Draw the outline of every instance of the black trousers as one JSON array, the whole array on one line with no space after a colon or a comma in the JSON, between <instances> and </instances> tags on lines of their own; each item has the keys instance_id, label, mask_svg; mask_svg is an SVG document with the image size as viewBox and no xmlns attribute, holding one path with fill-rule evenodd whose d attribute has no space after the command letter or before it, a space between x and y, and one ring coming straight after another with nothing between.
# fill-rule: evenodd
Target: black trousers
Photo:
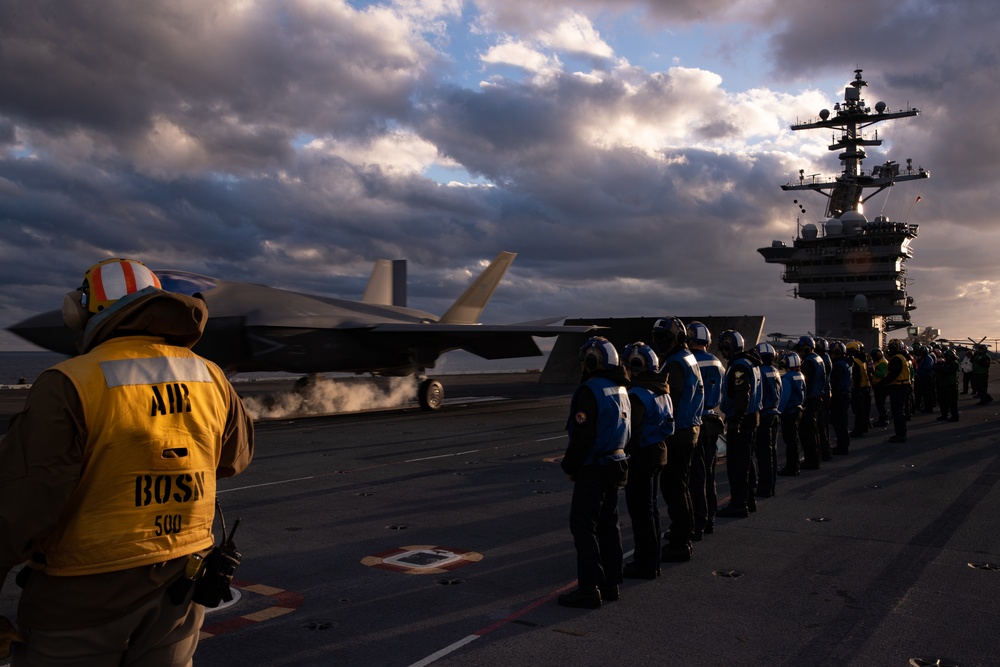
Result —
<instances>
[{"instance_id":1,"label":"black trousers","mask_svg":"<svg viewBox=\"0 0 1000 667\"><path fill-rule=\"evenodd\" d=\"M807 398L803 405L803 411L799 426L799 438L803 452L805 466L812 468L819 467L821 461L818 428L818 417L822 401L821 397Z\"/></svg>"},{"instance_id":2,"label":"black trousers","mask_svg":"<svg viewBox=\"0 0 1000 667\"><path fill-rule=\"evenodd\" d=\"M881 385L874 385L872 389L874 398L875 405L878 417L878 423L883 426L888 424L888 415L886 407L886 401L888 394L888 387Z\"/></svg>"},{"instance_id":3,"label":"black trousers","mask_svg":"<svg viewBox=\"0 0 1000 667\"><path fill-rule=\"evenodd\" d=\"M800 472L799 444L799 424L802 417L802 410L783 413L780 418L782 438L785 444L785 462L784 469L790 472Z\"/></svg>"},{"instance_id":4,"label":"black trousers","mask_svg":"<svg viewBox=\"0 0 1000 667\"><path fill-rule=\"evenodd\" d=\"M577 475L575 480L570 512L570 527L576 549L578 586L587 588L619 584L622 580L623 551L621 540L618 512L619 486L593 477Z\"/></svg>"},{"instance_id":5,"label":"black trousers","mask_svg":"<svg viewBox=\"0 0 1000 667\"><path fill-rule=\"evenodd\" d=\"M946 385L939 385L937 388L941 417L958 419L958 397L959 393L957 384L948 384Z\"/></svg>"},{"instance_id":6,"label":"black trousers","mask_svg":"<svg viewBox=\"0 0 1000 667\"><path fill-rule=\"evenodd\" d=\"M663 467L660 463L660 446L650 446L641 449L657 451L642 451L632 456L629 461L628 481L625 490L626 505L632 526L634 542L634 551L633 560L637 568L643 570L654 570L659 566L661 550L660 516L658 506L658 490Z\"/></svg>"},{"instance_id":7,"label":"black trousers","mask_svg":"<svg viewBox=\"0 0 1000 667\"><path fill-rule=\"evenodd\" d=\"M671 523L669 528L670 544L674 546L688 545L694 534L694 516L690 488L690 479L693 455L699 434L699 427L695 426L678 430L666 439L667 447L667 461L660 478L661 491Z\"/></svg>"},{"instance_id":8,"label":"black trousers","mask_svg":"<svg viewBox=\"0 0 1000 667\"><path fill-rule=\"evenodd\" d=\"M981 402L985 400L992 400L992 397L988 394L989 373L974 373L972 376L972 388Z\"/></svg>"},{"instance_id":9,"label":"black trousers","mask_svg":"<svg viewBox=\"0 0 1000 667\"><path fill-rule=\"evenodd\" d=\"M889 390L889 394L890 408L892 413L895 436L905 438L907 433L906 424L908 417L906 404L912 394L909 385L890 385Z\"/></svg>"},{"instance_id":10,"label":"black trousers","mask_svg":"<svg viewBox=\"0 0 1000 667\"><path fill-rule=\"evenodd\" d=\"M852 432L858 435L863 434L869 431L871 426L871 421L870 417L871 409L871 392L870 387L860 387L853 390L851 395L852 411L854 414L854 424Z\"/></svg>"},{"instance_id":11,"label":"black trousers","mask_svg":"<svg viewBox=\"0 0 1000 667\"><path fill-rule=\"evenodd\" d=\"M843 452L847 452L849 445L849 410L851 399L850 394L834 394L831 399L830 418L830 423L834 430L837 449Z\"/></svg>"},{"instance_id":12,"label":"black trousers","mask_svg":"<svg viewBox=\"0 0 1000 667\"><path fill-rule=\"evenodd\" d=\"M756 496L769 497L774 495L776 486L777 466L777 443L779 424L779 414L760 414L760 419L755 438L755 453L757 473Z\"/></svg>"},{"instance_id":13,"label":"black trousers","mask_svg":"<svg viewBox=\"0 0 1000 667\"><path fill-rule=\"evenodd\" d=\"M752 490L750 481L753 464L753 454L756 431L759 424L759 413L752 413L739 418L726 420L726 429L727 459L726 465L731 494L730 505L735 508L746 508L751 497Z\"/></svg>"},{"instance_id":14,"label":"black trousers","mask_svg":"<svg viewBox=\"0 0 1000 667\"><path fill-rule=\"evenodd\" d=\"M822 459L830 459L831 442L829 435L830 406L831 398L831 394L824 394L821 399L820 409L817 413L817 422L818 444Z\"/></svg>"},{"instance_id":15,"label":"black trousers","mask_svg":"<svg viewBox=\"0 0 1000 667\"><path fill-rule=\"evenodd\" d=\"M724 430L724 422L716 415L703 415L703 422L700 428L698 441L692 461L689 489L694 516L694 533L703 533L708 526L714 526L714 520L717 507L716 468L718 449L718 440Z\"/></svg>"}]
</instances>

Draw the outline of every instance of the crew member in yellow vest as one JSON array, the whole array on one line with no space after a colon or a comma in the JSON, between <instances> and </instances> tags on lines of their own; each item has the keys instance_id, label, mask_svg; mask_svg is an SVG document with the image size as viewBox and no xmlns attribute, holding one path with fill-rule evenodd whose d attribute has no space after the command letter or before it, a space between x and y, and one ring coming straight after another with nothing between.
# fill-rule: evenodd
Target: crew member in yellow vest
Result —
<instances>
[{"instance_id":1,"label":"crew member in yellow vest","mask_svg":"<svg viewBox=\"0 0 1000 667\"><path fill-rule=\"evenodd\" d=\"M861 437L871 429L870 413L871 409L871 393L870 380L863 345L860 341L852 341L846 344L846 353L852 362L852 390L851 394L852 410L854 417L854 426L849 435L856 438Z\"/></svg>"},{"instance_id":2,"label":"crew member in yellow vest","mask_svg":"<svg viewBox=\"0 0 1000 667\"><path fill-rule=\"evenodd\" d=\"M253 451L253 425L233 387L218 366L192 352L208 320L207 305L200 299L162 290L157 276L137 260L114 259L99 263L86 271L82 287L66 296L62 312L67 325L82 332L81 354L45 370L31 387L24 410L14 418L0 445L0 586L9 570L27 561L17 578L22 587L12 665L18 667L58 664L103 665L108 664L191 665L205 608L191 601L193 588L174 585L191 572L188 565L209 554L215 541L212 533L217 477L235 476L249 465Z\"/></svg>"},{"instance_id":3,"label":"crew member in yellow vest","mask_svg":"<svg viewBox=\"0 0 1000 667\"><path fill-rule=\"evenodd\" d=\"M889 359L886 375L882 380L882 384L888 387L890 406L895 432L893 436L889 438L889 442L906 442L906 404L911 392L911 366L900 341L895 339L888 342L887 348Z\"/></svg>"},{"instance_id":4,"label":"crew member in yellow vest","mask_svg":"<svg viewBox=\"0 0 1000 667\"><path fill-rule=\"evenodd\" d=\"M885 403L888 393L888 385L883 384L883 380L888 370L888 361L879 348L874 348L871 353L872 367L872 372L870 376L872 387L872 391L878 418L876 425L880 427L884 427L888 425L888 418Z\"/></svg>"}]
</instances>

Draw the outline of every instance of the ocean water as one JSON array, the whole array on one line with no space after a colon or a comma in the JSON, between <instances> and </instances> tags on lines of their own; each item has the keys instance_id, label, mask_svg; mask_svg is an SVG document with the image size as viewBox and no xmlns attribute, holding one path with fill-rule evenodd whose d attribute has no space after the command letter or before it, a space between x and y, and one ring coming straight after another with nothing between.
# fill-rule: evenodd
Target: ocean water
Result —
<instances>
[{"instance_id":1,"label":"ocean water","mask_svg":"<svg viewBox=\"0 0 1000 667\"><path fill-rule=\"evenodd\" d=\"M453 375L457 374L534 372L543 369L548 355L535 357L495 360L485 360L466 352L458 350L444 354L438 361L434 369L428 369L428 375ZM64 355L42 351L20 352L0 351L0 386L13 386L33 383L39 374L53 365L65 359ZM236 381L270 377L297 377L297 375L285 373L241 373L231 378Z\"/></svg>"}]
</instances>

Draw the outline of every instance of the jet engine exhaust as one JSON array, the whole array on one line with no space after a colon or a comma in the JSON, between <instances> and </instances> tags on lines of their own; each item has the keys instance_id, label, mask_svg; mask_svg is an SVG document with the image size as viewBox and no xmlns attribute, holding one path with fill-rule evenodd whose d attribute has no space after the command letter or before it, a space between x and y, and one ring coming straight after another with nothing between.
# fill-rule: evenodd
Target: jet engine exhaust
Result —
<instances>
[{"instance_id":1,"label":"jet engine exhaust","mask_svg":"<svg viewBox=\"0 0 1000 667\"><path fill-rule=\"evenodd\" d=\"M373 409L400 407L417 400L417 379L412 376L375 379L335 379L317 376L305 376L296 382L294 389L283 392L243 397L243 402L248 413L256 420L325 415L340 413L356 412Z\"/></svg>"}]
</instances>

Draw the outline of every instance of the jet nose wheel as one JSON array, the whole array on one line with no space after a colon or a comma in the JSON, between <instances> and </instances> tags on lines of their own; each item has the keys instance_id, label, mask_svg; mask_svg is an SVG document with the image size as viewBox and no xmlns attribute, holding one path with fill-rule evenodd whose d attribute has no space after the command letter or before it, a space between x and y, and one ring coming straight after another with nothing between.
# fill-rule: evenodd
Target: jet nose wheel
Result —
<instances>
[{"instance_id":1,"label":"jet nose wheel","mask_svg":"<svg viewBox=\"0 0 1000 667\"><path fill-rule=\"evenodd\" d=\"M421 409L429 411L434 411L439 410L443 402L444 393L443 386L439 381L431 379L426 379L420 385L418 392L418 399Z\"/></svg>"}]
</instances>

